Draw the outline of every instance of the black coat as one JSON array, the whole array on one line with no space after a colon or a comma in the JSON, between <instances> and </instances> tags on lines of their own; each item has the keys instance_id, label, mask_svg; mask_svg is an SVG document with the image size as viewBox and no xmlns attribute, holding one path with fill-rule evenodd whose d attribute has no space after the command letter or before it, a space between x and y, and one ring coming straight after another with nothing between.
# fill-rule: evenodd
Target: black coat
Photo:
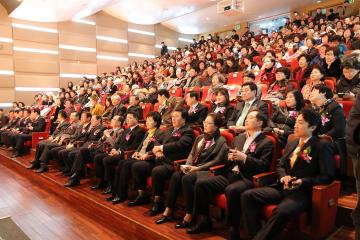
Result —
<instances>
[{"instance_id":1,"label":"black coat","mask_svg":"<svg viewBox=\"0 0 360 240\"><path fill-rule=\"evenodd\" d=\"M225 158L228 152L228 148L226 142L226 141L222 136L218 136L213 139L214 142L207 148L203 150L198 159L197 162L196 167L197 165L199 171L201 171L208 170L210 167L221 164ZM204 135L201 135L196 138L191 151L188 157L187 158L186 164L189 165L193 165L194 157L196 157L197 156L202 144L200 141L204 141ZM200 147L199 145L200 142Z\"/></svg>"},{"instance_id":2,"label":"black coat","mask_svg":"<svg viewBox=\"0 0 360 240\"><path fill-rule=\"evenodd\" d=\"M123 153L125 151L132 150L136 150L140 144L145 134L145 130L142 128L138 126L137 126L131 130L131 128L126 129L118 138L116 141L114 148Z\"/></svg>"},{"instance_id":3,"label":"black coat","mask_svg":"<svg viewBox=\"0 0 360 240\"><path fill-rule=\"evenodd\" d=\"M174 128L169 128L171 129L166 130L160 139L158 145L163 145L163 149L164 159L157 159L157 162L160 163L164 162L165 163L172 164L173 161L187 158L192 148L193 143L195 138L194 135L194 130L188 126L185 125L173 133Z\"/></svg>"},{"instance_id":4,"label":"black coat","mask_svg":"<svg viewBox=\"0 0 360 240\"><path fill-rule=\"evenodd\" d=\"M335 92L338 93L348 93L352 92L355 95L360 92L360 73L356 74L353 79L349 80L347 80L343 75L340 79L337 84L335 88Z\"/></svg>"},{"instance_id":5,"label":"black coat","mask_svg":"<svg viewBox=\"0 0 360 240\"><path fill-rule=\"evenodd\" d=\"M358 154L360 154L360 94L358 94L354 106L350 112L347 122L346 131L346 138L347 150L350 157L354 160L358 159Z\"/></svg>"},{"instance_id":6,"label":"black coat","mask_svg":"<svg viewBox=\"0 0 360 240\"><path fill-rule=\"evenodd\" d=\"M126 107L122 104L117 105L119 106L114 107L110 115L110 119L111 119L115 116L117 115L121 117L125 118L126 112Z\"/></svg>"},{"instance_id":7,"label":"black coat","mask_svg":"<svg viewBox=\"0 0 360 240\"><path fill-rule=\"evenodd\" d=\"M248 148L246 152L247 157L245 163L236 161L237 162L226 160L225 167L227 170L227 172L231 171L237 164L240 171L240 175L245 178L251 181L254 175L269 171L271 164L273 160L274 146L272 142L261 132L254 140L251 144L255 143L255 149ZM244 133L237 136L234 141L232 147L237 149L242 150L246 140L247 135Z\"/></svg>"},{"instance_id":8,"label":"black coat","mask_svg":"<svg viewBox=\"0 0 360 240\"><path fill-rule=\"evenodd\" d=\"M325 70L325 73L326 77L335 77L337 81L341 76L342 75L341 60L339 58L335 58L337 59L330 65L330 68L328 68L328 65L324 59L324 61L323 66Z\"/></svg>"},{"instance_id":9,"label":"black coat","mask_svg":"<svg viewBox=\"0 0 360 240\"><path fill-rule=\"evenodd\" d=\"M321 125L318 130L320 135L323 134L330 136L334 141L345 137L345 120L344 113L342 108L336 101L332 100L328 102L320 112L322 118L322 122Z\"/></svg>"},{"instance_id":10,"label":"black coat","mask_svg":"<svg viewBox=\"0 0 360 240\"><path fill-rule=\"evenodd\" d=\"M222 124L224 126L226 126L234 111L234 107L231 105L230 104L224 105L217 104L213 103L211 112L217 113L217 114L221 115L222 121L223 121Z\"/></svg>"},{"instance_id":11,"label":"black coat","mask_svg":"<svg viewBox=\"0 0 360 240\"><path fill-rule=\"evenodd\" d=\"M196 125L201 125L202 123L205 119L208 113L208 109L205 105L198 103L198 104L195 109L195 111L190 112L189 110L188 113L187 123L191 125L195 124Z\"/></svg>"},{"instance_id":12,"label":"black coat","mask_svg":"<svg viewBox=\"0 0 360 240\"><path fill-rule=\"evenodd\" d=\"M328 184L334 179L335 175L335 169L334 150L330 142L325 140L321 140L316 137L311 137L304 145L301 150L301 152L306 149L308 149L310 153L307 154L312 158L307 162L300 153L294 164L293 168L291 168L290 163L290 159L294 150L295 150L299 143L299 140L290 141L286 146L284 151L284 155L279 159L278 164L276 170L279 180L283 177L289 175L297 178L298 179L302 179L302 184L300 188L310 190L314 185L321 184Z\"/></svg>"}]
</instances>

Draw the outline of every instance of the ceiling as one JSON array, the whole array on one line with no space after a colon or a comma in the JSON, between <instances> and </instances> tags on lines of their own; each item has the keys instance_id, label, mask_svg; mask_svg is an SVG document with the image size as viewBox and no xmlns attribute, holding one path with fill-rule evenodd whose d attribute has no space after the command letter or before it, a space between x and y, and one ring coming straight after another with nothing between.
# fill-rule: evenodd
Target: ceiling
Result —
<instances>
[{"instance_id":1,"label":"ceiling","mask_svg":"<svg viewBox=\"0 0 360 240\"><path fill-rule=\"evenodd\" d=\"M54 22L67 21L76 18L82 18L90 16L102 10L115 17L128 22L140 24L155 24L160 23L176 31L186 34L197 34L211 31L228 26L239 23L243 21L260 19L288 12L293 9L305 6L312 4L316 4L317 0L265 0L261 1L247 0L243 0L244 12L235 16L225 16L217 13L217 4L218 0L22 0L22 3L9 15L12 17L30 21L49 22Z\"/></svg>"}]
</instances>

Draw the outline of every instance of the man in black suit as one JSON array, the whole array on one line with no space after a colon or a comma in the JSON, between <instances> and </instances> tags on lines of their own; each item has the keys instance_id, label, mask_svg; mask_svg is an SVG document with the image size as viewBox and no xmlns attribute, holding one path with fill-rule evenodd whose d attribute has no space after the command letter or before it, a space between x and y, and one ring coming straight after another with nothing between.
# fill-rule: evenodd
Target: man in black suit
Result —
<instances>
[{"instance_id":1,"label":"man in black suit","mask_svg":"<svg viewBox=\"0 0 360 240\"><path fill-rule=\"evenodd\" d=\"M110 115L110 119L115 118L113 117L117 115L121 117L125 116L126 112L126 107L121 103L121 99L119 95L117 94L113 94L111 97L111 101L113 105L114 106L112 111Z\"/></svg>"},{"instance_id":2,"label":"man in black suit","mask_svg":"<svg viewBox=\"0 0 360 240\"><path fill-rule=\"evenodd\" d=\"M36 145L35 159L36 160L32 161L32 165L27 168L30 169L34 169L40 167L40 157L43 153L46 147L51 145L52 146L58 146L57 142L60 138L60 135L68 128L70 124L69 123L66 119L67 119L67 113L63 110L59 110L57 118L58 124L55 129L52 135L46 140L41 141ZM42 172L47 171L47 165L43 164L41 167Z\"/></svg>"},{"instance_id":3,"label":"man in black suit","mask_svg":"<svg viewBox=\"0 0 360 240\"><path fill-rule=\"evenodd\" d=\"M246 226L250 235L257 239L273 239L281 232L291 218L310 208L311 204L312 186L319 184L328 184L334 179L335 173L334 149L329 141L318 138L314 133L320 123L320 117L318 113L311 109L304 109L297 118L294 131L294 135L298 138L297 140L289 141L285 148L284 154L279 161L276 170L278 180L276 184L266 187L257 188L248 190L243 193L241 199L241 206ZM269 204L278 204L274 210L271 217L264 226L261 226L261 215L263 207Z\"/></svg>"},{"instance_id":4,"label":"man in black suit","mask_svg":"<svg viewBox=\"0 0 360 240\"><path fill-rule=\"evenodd\" d=\"M141 161L134 163L132 167L132 172L136 188L141 190L135 200L129 202L129 206L134 206L143 204L149 201L149 198L144 193L146 186L146 178L151 175L153 184L152 188L154 197L154 204L149 213L151 217L164 211L164 204L162 198L165 186L165 181L170 178L173 172L173 161L187 158L191 150L195 138L193 129L186 125L187 113L186 109L175 109L172 113L172 124L173 126L164 132L158 143L152 150L156 158L155 162Z\"/></svg>"},{"instance_id":5,"label":"man in black suit","mask_svg":"<svg viewBox=\"0 0 360 240\"><path fill-rule=\"evenodd\" d=\"M168 48L163 41L162 43L161 41L161 56L163 56L168 53Z\"/></svg>"},{"instance_id":6,"label":"man in black suit","mask_svg":"<svg viewBox=\"0 0 360 240\"><path fill-rule=\"evenodd\" d=\"M47 171L48 171L48 162L55 157L52 154L52 149L62 146L64 142L77 132L81 128L81 124L79 120L80 114L77 112L72 112L70 115L70 121L68 127L63 130L56 138L51 141L51 143L45 145L45 147L38 159L38 163L40 163L40 168L35 170L36 173L41 173ZM31 163L33 164L27 168L31 169L37 167L36 160L34 160L36 161ZM58 166L61 168L64 166L60 165Z\"/></svg>"},{"instance_id":7,"label":"man in black suit","mask_svg":"<svg viewBox=\"0 0 360 240\"><path fill-rule=\"evenodd\" d=\"M9 120L8 116L5 115L3 110L4 109L0 108L0 128L1 128L7 124Z\"/></svg>"},{"instance_id":8,"label":"man in black suit","mask_svg":"<svg viewBox=\"0 0 360 240\"><path fill-rule=\"evenodd\" d=\"M247 114L252 110L257 108L262 113L268 117L268 104L256 98L257 94L257 85L251 82L247 82L242 85L241 91L241 95L242 101L237 104L233 112L233 113L228 122L227 125L229 129L234 130L237 134L246 130L244 125Z\"/></svg>"},{"instance_id":9,"label":"man in black suit","mask_svg":"<svg viewBox=\"0 0 360 240\"><path fill-rule=\"evenodd\" d=\"M15 124L15 125L6 132L1 135L2 141L8 148L8 150L12 150L15 148L16 142L16 138L19 134L24 133L28 133L28 131L27 126L32 123L32 119L30 117L31 113L31 109L20 109L18 113L19 113L18 117L20 118L18 120Z\"/></svg>"},{"instance_id":10,"label":"man in black suit","mask_svg":"<svg viewBox=\"0 0 360 240\"><path fill-rule=\"evenodd\" d=\"M63 186L68 187L72 187L80 184L80 178L84 175L85 169L85 165L87 160L90 156L89 155L91 146L97 142L102 136L103 132L105 128L102 124L102 117L98 115L93 115L91 119L91 123L86 136L85 142L79 144L82 146L69 153L68 160L71 162L67 165L71 167L71 176L68 182Z\"/></svg>"},{"instance_id":11,"label":"man in black suit","mask_svg":"<svg viewBox=\"0 0 360 240\"><path fill-rule=\"evenodd\" d=\"M78 141L82 142L86 141L87 132L90 127L90 120L92 116L91 113L85 111L81 113L80 124L76 123L75 122L76 127L75 132L74 134L65 139L66 145L62 146L56 147L50 150L50 154L54 160L58 163L59 167L64 175L70 175L71 166L69 164L68 166L69 162L67 159L68 154L75 149L74 147Z\"/></svg>"},{"instance_id":12,"label":"man in black suit","mask_svg":"<svg viewBox=\"0 0 360 240\"><path fill-rule=\"evenodd\" d=\"M172 95L170 98L170 92L166 89L160 89L158 92L158 99L159 107L158 111L162 117L162 124L167 125L171 125L171 115L174 110L174 109L179 108L183 106L183 102L182 98L178 101L176 97Z\"/></svg>"},{"instance_id":13,"label":"man in black suit","mask_svg":"<svg viewBox=\"0 0 360 240\"><path fill-rule=\"evenodd\" d=\"M145 134L145 130L138 125L139 117L137 113L132 112L128 112L126 116L126 123L128 128L120 135L116 141L115 145L106 156L102 155L94 157L96 177L102 182L106 182L108 186L103 193L106 194L111 193L111 189L114 172L114 168L115 168L119 161L123 161L125 156L125 151L136 150L143 138Z\"/></svg>"},{"instance_id":14,"label":"man in black suit","mask_svg":"<svg viewBox=\"0 0 360 240\"><path fill-rule=\"evenodd\" d=\"M245 123L245 133L241 134L236 137L225 162L224 175L220 175L203 179L195 183L195 202L194 213L200 218L197 224L191 227L186 231L189 233L197 233L208 230L211 226L211 221L209 217L209 207L211 203L211 196L215 196L224 192L227 198L226 219L227 225L230 226L230 235L239 235L240 217L241 213L240 198L242 193L246 190L253 187L252 179L254 175L264 172L269 171L271 163L273 159L274 147L273 143L262 133L261 129L266 127L267 120L267 116L257 110L253 110L247 116Z\"/></svg>"},{"instance_id":15,"label":"man in black suit","mask_svg":"<svg viewBox=\"0 0 360 240\"><path fill-rule=\"evenodd\" d=\"M14 154L11 156L12 158L20 156L23 154L24 145L25 141L31 140L32 138L31 132L44 132L46 127L46 124L45 119L40 116L40 109L34 109L31 111L31 115L32 123L27 125L26 129L24 129L24 132L16 136L16 142Z\"/></svg>"},{"instance_id":16,"label":"man in black suit","mask_svg":"<svg viewBox=\"0 0 360 240\"><path fill-rule=\"evenodd\" d=\"M205 119L208 113L208 109L205 105L201 104L198 102L199 98L199 96L196 91L191 91L186 94L185 99L187 106L189 107L188 112L187 124L192 125L202 125L202 123Z\"/></svg>"}]
</instances>

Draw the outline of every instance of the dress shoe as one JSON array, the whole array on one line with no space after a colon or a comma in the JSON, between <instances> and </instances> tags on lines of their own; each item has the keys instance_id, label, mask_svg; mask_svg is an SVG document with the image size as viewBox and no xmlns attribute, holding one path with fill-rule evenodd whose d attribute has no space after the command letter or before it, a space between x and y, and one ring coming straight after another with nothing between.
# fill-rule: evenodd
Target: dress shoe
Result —
<instances>
[{"instance_id":1,"label":"dress shoe","mask_svg":"<svg viewBox=\"0 0 360 240\"><path fill-rule=\"evenodd\" d=\"M112 186L111 185L107 185L109 186L101 193L104 195L110 194L112 191Z\"/></svg>"},{"instance_id":2,"label":"dress shoe","mask_svg":"<svg viewBox=\"0 0 360 240\"><path fill-rule=\"evenodd\" d=\"M111 196L106 198L106 201L111 201L116 197L112 195Z\"/></svg>"},{"instance_id":3,"label":"dress shoe","mask_svg":"<svg viewBox=\"0 0 360 240\"><path fill-rule=\"evenodd\" d=\"M150 216L155 216L163 212L165 209L163 202L154 202L154 203L151 210L150 211L149 210L147 214Z\"/></svg>"},{"instance_id":4,"label":"dress shoe","mask_svg":"<svg viewBox=\"0 0 360 240\"><path fill-rule=\"evenodd\" d=\"M15 149L14 148L10 146L11 147L9 147L6 149L11 151Z\"/></svg>"},{"instance_id":5,"label":"dress shoe","mask_svg":"<svg viewBox=\"0 0 360 240\"><path fill-rule=\"evenodd\" d=\"M135 200L129 202L128 205L129 206L137 206L149 203L150 201L149 197L147 196L142 196L138 195Z\"/></svg>"},{"instance_id":6,"label":"dress shoe","mask_svg":"<svg viewBox=\"0 0 360 240\"><path fill-rule=\"evenodd\" d=\"M99 182L99 183L93 186L91 186L91 190L101 189L105 187L105 183L103 182Z\"/></svg>"},{"instance_id":7,"label":"dress shoe","mask_svg":"<svg viewBox=\"0 0 360 240\"><path fill-rule=\"evenodd\" d=\"M35 160L30 161L30 164L32 164L38 161L34 159Z\"/></svg>"},{"instance_id":8,"label":"dress shoe","mask_svg":"<svg viewBox=\"0 0 360 240\"><path fill-rule=\"evenodd\" d=\"M163 216L154 222L157 224L161 224L171 221L173 218L172 214L168 216L163 215Z\"/></svg>"},{"instance_id":9,"label":"dress shoe","mask_svg":"<svg viewBox=\"0 0 360 240\"><path fill-rule=\"evenodd\" d=\"M189 234L195 234L204 232L208 231L212 229L212 223L210 218L206 218L194 226L188 228L186 232Z\"/></svg>"},{"instance_id":10,"label":"dress shoe","mask_svg":"<svg viewBox=\"0 0 360 240\"><path fill-rule=\"evenodd\" d=\"M37 169L41 166L37 163L32 163L31 165L26 168L28 169Z\"/></svg>"},{"instance_id":11,"label":"dress shoe","mask_svg":"<svg viewBox=\"0 0 360 240\"><path fill-rule=\"evenodd\" d=\"M63 185L66 187L72 187L76 186L80 184L80 180L76 178L72 178L74 179L70 179L66 184Z\"/></svg>"},{"instance_id":12,"label":"dress shoe","mask_svg":"<svg viewBox=\"0 0 360 240\"><path fill-rule=\"evenodd\" d=\"M192 222L187 222L183 220L182 221L175 224L175 228L177 229L182 228L189 228L192 224Z\"/></svg>"},{"instance_id":13,"label":"dress shoe","mask_svg":"<svg viewBox=\"0 0 360 240\"><path fill-rule=\"evenodd\" d=\"M229 239L232 240L240 240L240 236L239 227L230 227L229 230Z\"/></svg>"},{"instance_id":14,"label":"dress shoe","mask_svg":"<svg viewBox=\"0 0 360 240\"><path fill-rule=\"evenodd\" d=\"M38 173L48 172L48 167L45 165L41 165L41 167L33 172Z\"/></svg>"},{"instance_id":15,"label":"dress shoe","mask_svg":"<svg viewBox=\"0 0 360 240\"><path fill-rule=\"evenodd\" d=\"M15 158L21 156L21 154L19 152L15 151L11 156L11 158Z\"/></svg>"},{"instance_id":16,"label":"dress shoe","mask_svg":"<svg viewBox=\"0 0 360 240\"><path fill-rule=\"evenodd\" d=\"M124 202L126 199L119 197L115 197L111 202L113 203L111 204L115 204L113 205L118 204Z\"/></svg>"},{"instance_id":17,"label":"dress shoe","mask_svg":"<svg viewBox=\"0 0 360 240\"><path fill-rule=\"evenodd\" d=\"M63 175L69 177L72 175L71 172L64 172Z\"/></svg>"}]
</instances>

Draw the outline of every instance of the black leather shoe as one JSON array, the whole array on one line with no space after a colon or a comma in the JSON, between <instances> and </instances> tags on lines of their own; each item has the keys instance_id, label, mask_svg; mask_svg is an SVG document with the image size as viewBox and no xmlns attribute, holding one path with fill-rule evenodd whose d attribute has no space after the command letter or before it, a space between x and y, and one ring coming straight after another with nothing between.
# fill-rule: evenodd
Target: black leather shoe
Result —
<instances>
[{"instance_id":1,"label":"black leather shoe","mask_svg":"<svg viewBox=\"0 0 360 240\"><path fill-rule=\"evenodd\" d=\"M35 173L39 173L48 172L48 167L46 165L42 165L40 168L34 171Z\"/></svg>"},{"instance_id":2,"label":"black leather shoe","mask_svg":"<svg viewBox=\"0 0 360 240\"><path fill-rule=\"evenodd\" d=\"M26 168L28 169L37 169L41 166L37 163L32 163L31 165Z\"/></svg>"},{"instance_id":3,"label":"black leather shoe","mask_svg":"<svg viewBox=\"0 0 360 240\"><path fill-rule=\"evenodd\" d=\"M105 187L105 183L103 182L99 182L99 183L93 186L91 186L91 190L101 189Z\"/></svg>"},{"instance_id":4,"label":"black leather shoe","mask_svg":"<svg viewBox=\"0 0 360 240\"><path fill-rule=\"evenodd\" d=\"M63 185L66 187L72 187L76 186L80 184L80 180L75 178L72 179L71 179L65 184Z\"/></svg>"},{"instance_id":5,"label":"black leather shoe","mask_svg":"<svg viewBox=\"0 0 360 240\"><path fill-rule=\"evenodd\" d=\"M116 197L114 196L109 196L111 197L107 197L106 200L107 201L111 201Z\"/></svg>"},{"instance_id":6,"label":"black leather shoe","mask_svg":"<svg viewBox=\"0 0 360 240\"><path fill-rule=\"evenodd\" d=\"M111 204L115 204L113 205L118 204L124 202L126 199L118 197L115 197L111 202L113 203Z\"/></svg>"},{"instance_id":7,"label":"black leather shoe","mask_svg":"<svg viewBox=\"0 0 360 240\"><path fill-rule=\"evenodd\" d=\"M172 221L173 219L172 215L167 216L163 215L163 216L154 222L157 224L161 224Z\"/></svg>"},{"instance_id":8,"label":"black leather shoe","mask_svg":"<svg viewBox=\"0 0 360 240\"><path fill-rule=\"evenodd\" d=\"M229 240L240 240L240 236L239 227L230 227L229 230Z\"/></svg>"},{"instance_id":9,"label":"black leather shoe","mask_svg":"<svg viewBox=\"0 0 360 240\"><path fill-rule=\"evenodd\" d=\"M161 202L154 202L152 209L150 211L149 210L147 214L150 216L155 216L161 213L165 210L164 204Z\"/></svg>"},{"instance_id":10,"label":"black leather shoe","mask_svg":"<svg viewBox=\"0 0 360 240\"><path fill-rule=\"evenodd\" d=\"M71 172L64 172L63 175L69 177L72 175Z\"/></svg>"},{"instance_id":11,"label":"black leather shoe","mask_svg":"<svg viewBox=\"0 0 360 240\"><path fill-rule=\"evenodd\" d=\"M30 164L36 163L38 161L34 159L35 160L30 161Z\"/></svg>"},{"instance_id":12,"label":"black leather shoe","mask_svg":"<svg viewBox=\"0 0 360 240\"><path fill-rule=\"evenodd\" d=\"M21 154L19 152L15 151L11 156L11 158L15 158L21 156Z\"/></svg>"},{"instance_id":13,"label":"black leather shoe","mask_svg":"<svg viewBox=\"0 0 360 240\"><path fill-rule=\"evenodd\" d=\"M194 226L188 228L186 232L189 234L195 234L204 232L208 231L212 229L212 223L210 218L208 218L200 222Z\"/></svg>"},{"instance_id":14,"label":"black leather shoe","mask_svg":"<svg viewBox=\"0 0 360 240\"><path fill-rule=\"evenodd\" d=\"M175 224L175 228L177 229L182 228L188 228L190 227L192 223L191 222L187 222L183 220L182 221Z\"/></svg>"},{"instance_id":15,"label":"black leather shoe","mask_svg":"<svg viewBox=\"0 0 360 240\"><path fill-rule=\"evenodd\" d=\"M112 186L110 185L106 186L108 187L101 193L104 195L110 194L112 191Z\"/></svg>"},{"instance_id":16,"label":"black leather shoe","mask_svg":"<svg viewBox=\"0 0 360 240\"><path fill-rule=\"evenodd\" d=\"M138 195L135 200L129 202L128 205L129 206L137 206L149 203L150 201L149 197L145 196L142 196Z\"/></svg>"}]
</instances>

